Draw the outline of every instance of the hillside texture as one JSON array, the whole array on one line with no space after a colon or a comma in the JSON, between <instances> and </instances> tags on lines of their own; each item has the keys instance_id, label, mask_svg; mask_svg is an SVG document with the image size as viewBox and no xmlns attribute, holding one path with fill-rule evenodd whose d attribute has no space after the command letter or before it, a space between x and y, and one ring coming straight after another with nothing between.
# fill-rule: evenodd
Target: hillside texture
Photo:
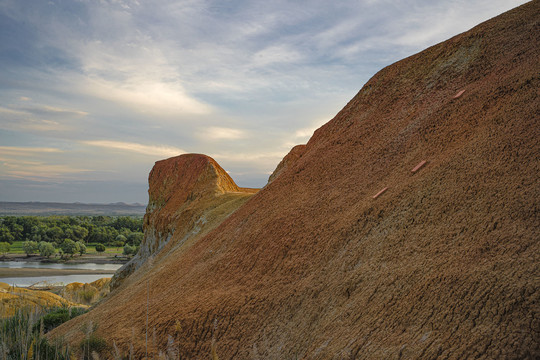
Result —
<instances>
[{"instance_id":1,"label":"hillside texture","mask_svg":"<svg viewBox=\"0 0 540 360\"><path fill-rule=\"evenodd\" d=\"M540 134L539 117L540 1L533 1L480 25L466 32L379 71L333 119L316 131L299 156L282 169L269 184L209 233L163 249L171 253L120 287L91 312L61 326L54 333L75 342L81 338L80 324L91 319L99 324L98 333L116 344L127 354L131 345L136 358L144 358L147 333L149 354L156 355L161 351L191 359L210 357L212 342L220 359L528 359L540 358L540 281L539 206ZM186 202L175 199L173 189L153 174L150 181L150 200L163 210L147 217L147 233L164 234L179 223L173 218ZM423 161L427 162L417 172L410 171Z\"/></svg>"}]
</instances>

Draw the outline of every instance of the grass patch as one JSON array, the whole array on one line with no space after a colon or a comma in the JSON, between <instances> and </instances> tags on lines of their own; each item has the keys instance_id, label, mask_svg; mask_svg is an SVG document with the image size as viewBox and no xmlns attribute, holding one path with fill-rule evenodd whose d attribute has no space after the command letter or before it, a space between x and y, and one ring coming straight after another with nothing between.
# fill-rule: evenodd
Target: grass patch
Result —
<instances>
[{"instance_id":1,"label":"grass patch","mask_svg":"<svg viewBox=\"0 0 540 360\"><path fill-rule=\"evenodd\" d=\"M9 250L8 254L25 254L22 247L23 245L23 241L15 241L11 244L10 248L10 252Z\"/></svg>"},{"instance_id":2,"label":"grass patch","mask_svg":"<svg viewBox=\"0 0 540 360\"><path fill-rule=\"evenodd\" d=\"M106 249L104 253L103 251L103 254L116 255L121 255L123 252L123 247L118 248L116 247L106 246ZM91 244L87 244L87 254L91 254L93 255L100 254L100 253L96 251L95 246L98 244L94 243L89 243Z\"/></svg>"}]
</instances>

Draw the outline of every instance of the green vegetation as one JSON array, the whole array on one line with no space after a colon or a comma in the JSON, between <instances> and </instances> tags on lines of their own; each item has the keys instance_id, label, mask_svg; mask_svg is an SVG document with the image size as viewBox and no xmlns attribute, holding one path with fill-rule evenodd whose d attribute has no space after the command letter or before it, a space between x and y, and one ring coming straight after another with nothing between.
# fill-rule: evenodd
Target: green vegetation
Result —
<instances>
[{"instance_id":1,"label":"green vegetation","mask_svg":"<svg viewBox=\"0 0 540 360\"><path fill-rule=\"evenodd\" d=\"M79 308L75 307L71 308L64 307L60 308L53 308L49 310L41 317L41 321L33 325L39 330L38 326L42 327L41 332L46 333L65 322L75 317L83 314L87 312L88 310L84 308Z\"/></svg>"},{"instance_id":2,"label":"green vegetation","mask_svg":"<svg viewBox=\"0 0 540 360\"><path fill-rule=\"evenodd\" d=\"M35 241L24 241L22 247L24 252L29 256L32 254L38 253L39 251L39 247L37 242Z\"/></svg>"},{"instance_id":3,"label":"green vegetation","mask_svg":"<svg viewBox=\"0 0 540 360\"><path fill-rule=\"evenodd\" d=\"M81 308L53 308L45 309L25 307L16 312L15 315L7 318L0 319L0 354L2 359L37 359L58 360L71 359L69 348L60 341L50 343L44 335L47 332L67 321L87 311Z\"/></svg>"},{"instance_id":4,"label":"green vegetation","mask_svg":"<svg viewBox=\"0 0 540 360\"><path fill-rule=\"evenodd\" d=\"M134 255L138 251L137 247L133 246L130 246L129 244L125 244L123 250L123 254L128 256L130 255Z\"/></svg>"},{"instance_id":5,"label":"green vegetation","mask_svg":"<svg viewBox=\"0 0 540 360\"><path fill-rule=\"evenodd\" d=\"M84 254L99 254L103 253L111 255L118 255L122 253L123 247L118 248L114 246L108 245L107 246L99 243L91 243L85 244L81 242L78 242L78 249L73 255L80 255L82 250ZM41 256L49 258L59 254L67 255L58 244L52 242L40 241L38 244L38 251L32 254L38 254ZM25 241L16 241L12 244L6 243L5 247L10 246L9 250L5 253L14 254L25 254L23 248ZM96 248L103 248L102 252L97 251ZM139 246L135 247L138 251ZM3 254L0 250L0 255L4 255ZM84 247L82 249L81 243Z\"/></svg>"},{"instance_id":6,"label":"green vegetation","mask_svg":"<svg viewBox=\"0 0 540 360\"><path fill-rule=\"evenodd\" d=\"M102 244L99 244L95 245L95 251L99 252L100 253L106 252L105 251L106 249L104 245Z\"/></svg>"},{"instance_id":7,"label":"green vegetation","mask_svg":"<svg viewBox=\"0 0 540 360\"><path fill-rule=\"evenodd\" d=\"M10 243L6 242L0 242L0 254L1 254L5 256L10 250L10 246L11 247Z\"/></svg>"},{"instance_id":8,"label":"green vegetation","mask_svg":"<svg viewBox=\"0 0 540 360\"><path fill-rule=\"evenodd\" d=\"M142 217L121 216L117 217L107 216L49 216L45 217L29 216L5 216L0 218L0 243L4 242L13 245L6 252L31 255L39 253L44 256L51 256L49 247L42 253L41 248L43 243L52 244L55 249L61 249L62 253L69 256L78 253L82 254L93 251L88 244L101 244L108 247L117 247L116 251L106 251L108 252L119 253L126 244L135 247L139 246L143 238L142 228L143 222Z\"/></svg>"},{"instance_id":9,"label":"green vegetation","mask_svg":"<svg viewBox=\"0 0 540 360\"><path fill-rule=\"evenodd\" d=\"M53 244L46 242L43 241L38 244L40 255L48 258L56 253L56 250Z\"/></svg>"}]
</instances>

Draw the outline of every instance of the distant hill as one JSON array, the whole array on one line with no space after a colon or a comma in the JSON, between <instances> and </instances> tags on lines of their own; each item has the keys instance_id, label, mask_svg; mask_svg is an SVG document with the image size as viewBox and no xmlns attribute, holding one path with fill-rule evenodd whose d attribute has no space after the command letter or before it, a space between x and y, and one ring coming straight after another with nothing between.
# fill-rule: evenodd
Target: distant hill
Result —
<instances>
[{"instance_id":1,"label":"distant hill","mask_svg":"<svg viewBox=\"0 0 540 360\"><path fill-rule=\"evenodd\" d=\"M60 215L90 215L141 216L145 214L146 209L146 205L136 203L136 204L117 203L105 204L66 203L46 202L0 202L0 216L4 216L8 215L17 216L33 215L37 216Z\"/></svg>"}]
</instances>

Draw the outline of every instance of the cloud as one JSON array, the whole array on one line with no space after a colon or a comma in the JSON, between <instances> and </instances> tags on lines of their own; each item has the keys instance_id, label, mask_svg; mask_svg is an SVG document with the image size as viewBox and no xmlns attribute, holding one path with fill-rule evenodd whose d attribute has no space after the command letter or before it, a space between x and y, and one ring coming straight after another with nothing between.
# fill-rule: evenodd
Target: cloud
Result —
<instances>
[{"instance_id":1,"label":"cloud","mask_svg":"<svg viewBox=\"0 0 540 360\"><path fill-rule=\"evenodd\" d=\"M47 179L59 179L68 176L90 171L92 170L71 166L62 162L62 156L66 153L62 150L57 148L45 147L0 146L0 178L7 178L30 179L36 180Z\"/></svg>"},{"instance_id":2,"label":"cloud","mask_svg":"<svg viewBox=\"0 0 540 360\"><path fill-rule=\"evenodd\" d=\"M200 134L199 132L199 137L206 139L213 140L232 140L241 139L247 137L246 131L239 129L219 127L210 127L205 129Z\"/></svg>"},{"instance_id":3,"label":"cloud","mask_svg":"<svg viewBox=\"0 0 540 360\"><path fill-rule=\"evenodd\" d=\"M49 147L33 147L11 146L0 146L0 152L5 156L9 155L12 156L26 156L38 154L49 153L58 153L63 152L61 149Z\"/></svg>"},{"instance_id":4,"label":"cloud","mask_svg":"<svg viewBox=\"0 0 540 360\"><path fill-rule=\"evenodd\" d=\"M8 105L8 107L0 107L0 115L2 115L2 120L0 123L0 128L8 130L17 130L37 132L58 132L76 128L77 124L74 124L72 121L88 115L88 112L54 106L38 104L33 105L25 103L23 106L17 105Z\"/></svg>"},{"instance_id":5,"label":"cloud","mask_svg":"<svg viewBox=\"0 0 540 360\"><path fill-rule=\"evenodd\" d=\"M3 169L2 173L4 177L36 180L41 179L57 179L66 178L67 176L91 171L90 169L77 168L62 164L49 164L38 162L33 163L29 162L20 163L16 162L9 162L3 161Z\"/></svg>"},{"instance_id":6,"label":"cloud","mask_svg":"<svg viewBox=\"0 0 540 360\"><path fill-rule=\"evenodd\" d=\"M237 161L241 162L246 161L256 161L266 159L270 159L274 160L276 159L280 159L288 153L285 151L278 151L276 152L264 152L242 153L217 153L212 155L213 158L218 158L224 161Z\"/></svg>"},{"instance_id":7,"label":"cloud","mask_svg":"<svg viewBox=\"0 0 540 360\"><path fill-rule=\"evenodd\" d=\"M137 143L117 141L105 140L91 140L89 141L82 141L81 143L88 145L105 148L120 150L133 153L137 153L145 155L156 156L170 157L180 155L187 152L183 150L175 147L168 146L154 145L146 145Z\"/></svg>"}]
</instances>

